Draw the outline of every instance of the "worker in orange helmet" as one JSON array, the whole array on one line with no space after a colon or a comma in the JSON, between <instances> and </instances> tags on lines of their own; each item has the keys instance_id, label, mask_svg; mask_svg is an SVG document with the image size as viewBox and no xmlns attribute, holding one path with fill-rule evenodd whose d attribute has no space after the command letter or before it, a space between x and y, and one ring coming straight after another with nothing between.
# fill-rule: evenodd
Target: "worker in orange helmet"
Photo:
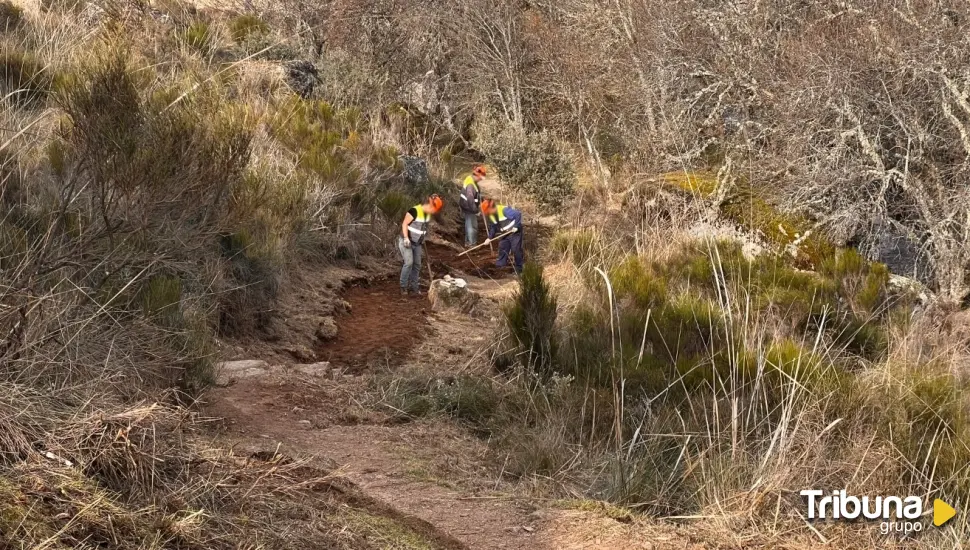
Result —
<instances>
[{"instance_id":1,"label":"worker in orange helmet","mask_svg":"<svg viewBox=\"0 0 970 550\"><path fill-rule=\"evenodd\" d=\"M481 212L485 215L488 225L488 238L485 243L499 239L499 251L496 265L502 267L507 266L510 253L514 258L513 266L516 274L521 274L524 264L523 233L522 215L520 211L489 199L484 199L481 204Z\"/></svg>"},{"instance_id":2,"label":"worker in orange helmet","mask_svg":"<svg viewBox=\"0 0 970 550\"><path fill-rule=\"evenodd\" d=\"M403 265L400 277L401 294L407 296L409 291L415 295L420 295L419 280L420 271L423 254L423 245L431 224L431 217L439 212L443 206L443 202L439 195L433 194L422 204L416 205L408 210L402 222L400 234L398 238L398 247L403 259Z\"/></svg>"},{"instance_id":3,"label":"worker in orange helmet","mask_svg":"<svg viewBox=\"0 0 970 550\"><path fill-rule=\"evenodd\" d=\"M478 234L478 220L480 213L481 192L478 184L484 179L486 172L485 166L477 165L473 170L471 174L464 179L461 193L459 199L459 205L464 219L465 237L465 246L470 247L477 244Z\"/></svg>"}]
</instances>

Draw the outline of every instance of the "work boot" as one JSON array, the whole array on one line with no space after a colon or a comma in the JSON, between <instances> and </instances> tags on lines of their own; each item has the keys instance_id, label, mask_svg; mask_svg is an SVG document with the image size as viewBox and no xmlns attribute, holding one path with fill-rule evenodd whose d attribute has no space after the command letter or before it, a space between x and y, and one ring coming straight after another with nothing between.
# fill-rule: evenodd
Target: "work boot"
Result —
<instances>
[{"instance_id":1,"label":"work boot","mask_svg":"<svg viewBox=\"0 0 970 550\"><path fill-rule=\"evenodd\" d=\"M403 297L407 297L409 293L408 290L409 289L403 288L401 290L401 296Z\"/></svg>"}]
</instances>

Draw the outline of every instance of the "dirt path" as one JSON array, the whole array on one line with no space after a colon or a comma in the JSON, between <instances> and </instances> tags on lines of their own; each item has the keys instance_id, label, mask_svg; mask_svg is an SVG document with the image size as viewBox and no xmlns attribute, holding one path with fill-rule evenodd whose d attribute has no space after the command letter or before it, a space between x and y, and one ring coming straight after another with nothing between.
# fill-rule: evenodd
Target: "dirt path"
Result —
<instances>
[{"instance_id":1,"label":"dirt path","mask_svg":"<svg viewBox=\"0 0 970 550\"><path fill-rule=\"evenodd\" d=\"M246 396L259 393L281 395L273 391L276 381L270 378L245 382L246 389L239 387L219 392L218 403L211 411L233 421L225 435L240 449L250 453L280 452L289 456L315 456L317 465L338 474L351 482L366 495L387 505L406 517L413 518L433 527L433 534L438 540L457 540L462 548L487 549L504 548L515 549L538 548L536 518L529 515L533 510L525 504L505 499L502 495L485 489L486 480L466 477L459 482L451 481L462 468L476 468L465 453L476 452L475 445L445 423L425 423L409 425L388 425L375 418L361 420L368 423L349 423L346 414L328 418L327 412L295 406L285 412L278 406L252 406ZM301 392L303 398L317 392L320 402L333 398L321 387L312 387L304 381Z\"/></svg>"},{"instance_id":2,"label":"dirt path","mask_svg":"<svg viewBox=\"0 0 970 550\"><path fill-rule=\"evenodd\" d=\"M704 548L673 528L620 521L594 511L557 506L525 496L487 467L485 443L467 434L448 421L433 419L400 424L384 414L364 408L355 400L367 390L368 377L343 374L338 370L308 375L295 368L282 367L210 392L207 413L226 419L220 437L242 455L308 458L312 466L346 479L370 501L357 504L376 516L389 517L421 535L422 544L415 545L397 531L383 528L383 548L550 549L685 549ZM454 363L463 363L463 357L455 357Z\"/></svg>"},{"instance_id":3,"label":"dirt path","mask_svg":"<svg viewBox=\"0 0 970 550\"><path fill-rule=\"evenodd\" d=\"M558 505L535 499L493 469L487 460L487 444L450 421L431 419L403 422L397 416L362 403L362 397L380 390L374 379L380 371L403 370L428 376L453 376L471 369L486 369L487 336L500 320L498 302L515 292L516 283L510 271L493 267L494 256L487 247L459 259L458 233L428 243L429 265L436 278L447 274L465 278L486 303L474 318L454 311L433 312L425 299L402 297L395 277L362 278L360 273L308 274L289 290L272 345L237 345L237 359L256 359L233 382L210 391L204 412L224 420L216 436L235 449L254 456L284 456L308 460L311 466L348 480L363 497L354 501L366 512L379 548L551 549L668 549L703 548L671 526L648 525L625 517L622 522L598 511ZM314 327L325 326L331 319L337 323L337 337L315 338Z\"/></svg>"}]
</instances>

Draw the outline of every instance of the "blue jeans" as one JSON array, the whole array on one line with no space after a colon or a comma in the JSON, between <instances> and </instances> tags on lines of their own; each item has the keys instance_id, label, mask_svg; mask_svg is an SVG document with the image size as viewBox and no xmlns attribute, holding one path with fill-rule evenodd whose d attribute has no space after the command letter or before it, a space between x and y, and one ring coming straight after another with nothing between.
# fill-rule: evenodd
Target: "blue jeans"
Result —
<instances>
[{"instance_id":1,"label":"blue jeans","mask_svg":"<svg viewBox=\"0 0 970 550\"><path fill-rule=\"evenodd\" d=\"M465 233L465 243L466 247L477 245L478 235L478 213L463 212Z\"/></svg>"},{"instance_id":2,"label":"blue jeans","mask_svg":"<svg viewBox=\"0 0 970 550\"><path fill-rule=\"evenodd\" d=\"M412 242L410 248L404 247L404 237L398 237L398 247L404 261L400 277L400 285L403 290L410 290L416 293L419 289L419 278L423 253L423 245Z\"/></svg>"},{"instance_id":3,"label":"blue jeans","mask_svg":"<svg viewBox=\"0 0 970 550\"><path fill-rule=\"evenodd\" d=\"M517 275L522 272L524 264L524 255L522 229L499 240L499 250L496 265L500 267L507 266L510 253L514 258L514 268Z\"/></svg>"}]
</instances>

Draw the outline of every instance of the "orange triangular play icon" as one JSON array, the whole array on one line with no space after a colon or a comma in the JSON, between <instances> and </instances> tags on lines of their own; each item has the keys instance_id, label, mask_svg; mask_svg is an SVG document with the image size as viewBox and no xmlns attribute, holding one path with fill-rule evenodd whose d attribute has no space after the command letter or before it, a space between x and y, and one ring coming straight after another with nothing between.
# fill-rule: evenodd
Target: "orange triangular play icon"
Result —
<instances>
[{"instance_id":1,"label":"orange triangular play icon","mask_svg":"<svg viewBox=\"0 0 970 550\"><path fill-rule=\"evenodd\" d=\"M956 515L956 510L945 502L939 499L935 499L933 505L933 522L935 526L942 526Z\"/></svg>"}]
</instances>

